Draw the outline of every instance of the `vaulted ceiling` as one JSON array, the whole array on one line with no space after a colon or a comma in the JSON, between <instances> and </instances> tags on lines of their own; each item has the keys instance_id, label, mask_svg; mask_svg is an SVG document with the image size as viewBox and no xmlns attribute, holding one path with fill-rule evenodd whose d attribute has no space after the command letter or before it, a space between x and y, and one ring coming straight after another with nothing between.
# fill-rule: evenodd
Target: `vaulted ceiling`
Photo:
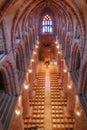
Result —
<instances>
[{"instance_id":1,"label":"vaulted ceiling","mask_svg":"<svg viewBox=\"0 0 87 130\"><path fill-rule=\"evenodd\" d=\"M26 23L27 19L32 19L30 24L33 26L34 24L39 26L40 20L41 17L43 12L46 12L46 9L49 8L49 13L51 10L51 12L55 18L56 22L56 26L57 25L57 21L59 18L63 18L66 24L68 18L69 19L72 21L73 21L74 17L77 19L81 26L83 26L85 30L86 33L87 31L87 17L86 12L87 4L86 0L8 0L10 1L4 0L0 0L0 21L4 19L9 29L10 35L12 32L16 32L16 29L19 23L23 26L24 23Z\"/></svg>"},{"instance_id":2,"label":"vaulted ceiling","mask_svg":"<svg viewBox=\"0 0 87 130\"><path fill-rule=\"evenodd\" d=\"M50 7L54 13L55 14L57 13L59 16L64 15L68 15L66 16L71 15L72 17L72 14L77 15L79 18L79 13L84 19L85 22L87 18L86 15L86 9L87 5L85 1L86 0L15 0L17 1L13 0L8 1L6 0L0 0L0 17L1 17L0 19L3 18L3 14L7 19L9 25L9 20L10 22L10 26L16 19L16 23L20 21L18 20L24 17L22 16L27 17L31 12L31 18L33 14L35 16L41 15L40 14L41 10L46 7Z\"/></svg>"}]
</instances>

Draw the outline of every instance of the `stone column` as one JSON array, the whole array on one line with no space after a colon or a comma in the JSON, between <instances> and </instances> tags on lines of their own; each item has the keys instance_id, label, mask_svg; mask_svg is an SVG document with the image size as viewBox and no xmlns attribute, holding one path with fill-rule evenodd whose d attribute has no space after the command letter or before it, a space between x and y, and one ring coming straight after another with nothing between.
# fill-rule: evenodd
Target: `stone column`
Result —
<instances>
[{"instance_id":1,"label":"stone column","mask_svg":"<svg viewBox=\"0 0 87 130\"><path fill-rule=\"evenodd\" d=\"M86 130L87 128L87 119L83 111L81 110L79 110L80 114L76 113L78 114L75 114L75 123L74 130Z\"/></svg>"},{"instance_id":2,"label":"stone column","mask_svg":"<svg viewBox=\"0 0 87 130\"><path fill-rule=\"evenodd\" d=\"M16 108L12 121L11 125L9 129L10 130L24 130L24 121L23 120L22 111L20 107L16 107ZM1 130L1 129L0 128L0 130Z\"/></svg>"},{"instance_id":3,"label":"stone column","mask_svg":"<svg viewBox=\"0 0 87 130\"><path fill-rule=\"evenodd\" d=\"M3 130L3 126L1 120L0 121L0 130Z\"/></svg>"},{"instance_id":4,"label":"stone column","mask_svg":"<svg viewBox=\"0 0 87 130\"><path fill-rule=\"evenodd\" d=\"M66 97L68 92L67 92L67 85L68 85L68 72L66 71L66 72L63 72L62 77L64 77L62 78L63 79L63 91L62 91L62 95L63 97ZM63 70L64 71L64 70Z\"/></svg>"},{"instance_id":5,"label":"stone column","mask_svg":"<svg viewBox=\"0 0 87 130\"><path fill-rule=\"evenodd\" d=\"M29 117L29 92L28 88L23 89L25 88L23 88L22 93L22 100L23 112L23 116L24 118Z\"/></svg>"},{"instance_id":6,"label":"stone column","mask_svg":"<svg viewBox=\"0 0 87 130\"><path fill-rule=\"evenodd\" d=\"M67 105L64 109L65 115L68 116L74 116L74 112L75 104L75 92L73 87L71 85L71 88L68 88L67 86L67 93L68 91L67 96Z\"/></svg>"}]
</instances>

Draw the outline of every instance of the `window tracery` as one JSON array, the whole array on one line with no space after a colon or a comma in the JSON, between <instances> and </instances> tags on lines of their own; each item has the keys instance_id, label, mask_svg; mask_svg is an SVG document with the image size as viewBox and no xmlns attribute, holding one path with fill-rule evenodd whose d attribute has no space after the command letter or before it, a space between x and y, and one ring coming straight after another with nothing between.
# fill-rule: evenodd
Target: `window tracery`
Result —
<instances>
[{"instance_id":1,"label":"window tracery","mask_svg":"<svg viewBox=\"0 0 87 130\"><path fill-rule=\"evenodd\" d=\"M52 33L53 31L52 25L53 25L51 17L47 14L46 14L43 19L42 24L42 33Z\"/></svg>"}]
</instances>

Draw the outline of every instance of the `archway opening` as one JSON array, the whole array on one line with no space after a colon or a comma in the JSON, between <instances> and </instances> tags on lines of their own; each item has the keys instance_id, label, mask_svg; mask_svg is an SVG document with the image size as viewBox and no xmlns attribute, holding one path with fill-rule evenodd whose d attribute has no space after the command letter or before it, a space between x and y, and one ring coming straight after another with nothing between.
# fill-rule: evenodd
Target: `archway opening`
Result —
<instances>
[{"instance_id":1,"label":"archway opening","mask_svg":"<svg viewBox=\"0 0 87 130\"><path fill-rule=\"evenodd\" d=\"M6 91L5 90L5 83L4 85L5 81L4 83L4 78L1 71L0 72L0 90Z\"/></svg>"}]
</instances>

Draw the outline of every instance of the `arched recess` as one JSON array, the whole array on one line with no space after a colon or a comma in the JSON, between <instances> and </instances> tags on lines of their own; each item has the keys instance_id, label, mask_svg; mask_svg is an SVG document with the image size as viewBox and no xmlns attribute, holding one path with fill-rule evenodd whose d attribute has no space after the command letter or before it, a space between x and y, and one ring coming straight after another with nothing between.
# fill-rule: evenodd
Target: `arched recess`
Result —
<instances>
[{"instance_id":1,"label":"arched recess","mask_svg":"<svg viewBox=\"0 0 87 130\"><path fill-rule=\"evenodd\" d=\"M2 91L11 95L14 95L18 93L18 89L16 85L15 75L14 70L10 62L9 61L5 61L5 62L0 68L0 90L2 90Z\"/></svg>"},{"instance_id":2,"label":"arched recess","mask_svg":"<svg viewBox=\"0 0 87 130\"><path fill-rule=\"evenodd\" d=\"M81 75L80 76L80 93L84 95L85 96L87 96L87 61L83 66Z\"/></svg>"},{"instance_id":3,"label":"arched recess","mask_svg":"<svg viewBox=\"0 0 87 130\"><path fill-rule=\"evenodd\" d=\"M79 73L81 61L80 56L80 50L78 44L79 43L75 43L73 47L72 48L71 61L71 71L73 72L74 76L75 77L77 82L78 82L79 78Z\"/></svg>"},{"instance_id":4,"label":"arched recess","mask_svg":"<svg viewBox=\"0 0 87 130\"><path fill-rule=\"evenodd\" d=\"M3 70L1 68L0 70L0 90L2 90L6 92L7 92L5 84L5 81L6 83L5 78L6 78Z\"/></svg>"}]
</instances>

